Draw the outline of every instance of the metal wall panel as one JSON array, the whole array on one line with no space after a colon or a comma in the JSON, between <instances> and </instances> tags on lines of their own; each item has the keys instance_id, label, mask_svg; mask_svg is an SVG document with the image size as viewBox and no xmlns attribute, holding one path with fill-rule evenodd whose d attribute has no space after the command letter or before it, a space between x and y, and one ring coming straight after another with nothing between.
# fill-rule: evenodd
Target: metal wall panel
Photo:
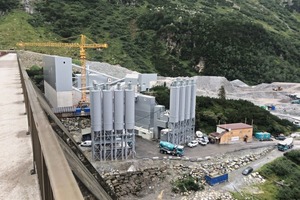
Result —
<instances>
[{"instance_id":1,"label":"metal wall panel","mask_svg":"<svg viewBox=\"0 0 300 200\"><path fill-rule=\"evenodd\" d=\"M139 76L138 81L141 88L141 91L145 91L151 87L150 82L158 81L157 80L157 74L139 74Z\"/></svg>"},{"instance_id":2,"label":"metal wall panel","mask_svg":"<svg viewBox=\"0 0 300 200\"><path fill-rule=\"evenodd\" d=\"M71 58L55 56L45 56L43 57L44 67L44 77L45 81L49 83L56 91L72 91L72 62Z\"/></svg>"},{"instance_id":3,"label":"metal wall panel","mask_svg":"<svg viewBox=\"0 0 300 200\"><path fill-rule=\"evenodd\" d=\"M135 107L135 124L138 126L146 128L153 127L154 123L154 107L156 106L155 97L152 96L142 95L139 94L136 98Z\"/></svg>"}]
</instances>

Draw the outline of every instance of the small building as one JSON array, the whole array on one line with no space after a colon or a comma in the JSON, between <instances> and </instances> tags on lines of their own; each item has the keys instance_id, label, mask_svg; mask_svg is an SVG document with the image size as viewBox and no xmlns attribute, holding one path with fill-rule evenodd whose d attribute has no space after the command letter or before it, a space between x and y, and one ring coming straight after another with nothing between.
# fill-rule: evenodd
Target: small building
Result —
<instances>
[{"instance_id":1,"label":"small building","mask_svg":"<svg viewBox=\"0 0 300 200\"><path fill-rule=\"evenodd\" d=\"M233 123L231 124L225 124L217 125L217 129L216 132L210 134L210 139L214 142L220 144L227 144L241 142L251 142L252 140L253 131L253 127L250 125L243 123Z\"/></svg>"}]
</instances>

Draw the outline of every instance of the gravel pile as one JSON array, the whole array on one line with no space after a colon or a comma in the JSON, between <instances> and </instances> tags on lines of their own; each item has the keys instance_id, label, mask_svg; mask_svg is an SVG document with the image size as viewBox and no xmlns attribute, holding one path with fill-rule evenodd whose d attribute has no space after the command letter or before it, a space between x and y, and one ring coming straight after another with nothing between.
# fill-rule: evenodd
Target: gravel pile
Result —
<instances>
[{"instance_id":1,"label":"gravel pile","mask_svg":"<svg viewBox=\"0 0 300 200\"><path fill-rule=\"evenodd\" d=\"M198 76L196 77L197 87L197 95L205 96L209 96L213 95L214 96L218 96L219 90L222 87L220 86L224 86L226 93L232 93L236 91L236 90L233 86L225 77L215 76Z\"/></svg>"},{"instance_id":2,"label":"gravel pile","mask_svg":"<svg viewBox=\"0 0 300 200\"><path fill-rule=\"evenodd\" d=\"M129 69L122 67L119 65L112 65L107 63L99 62L95 62L87 61L87 63L86 64L90 66L90 69L97 71L101 73L104 73L109 75L120 79L125 77L127 73L128 74L137 73L139 72L129 70Z\"/></svg>"},{"instance_id":3,"label":"gravel pile","mask_svg":"<svg viewBox=\"0 0 300 200\"><path fill-rule=\"evenodd\" d=\"M248 87L250 86L238 79L235 79L237 80L234 80L230 82L233 86L238 87Z\"/></svg>"}]
</instances>

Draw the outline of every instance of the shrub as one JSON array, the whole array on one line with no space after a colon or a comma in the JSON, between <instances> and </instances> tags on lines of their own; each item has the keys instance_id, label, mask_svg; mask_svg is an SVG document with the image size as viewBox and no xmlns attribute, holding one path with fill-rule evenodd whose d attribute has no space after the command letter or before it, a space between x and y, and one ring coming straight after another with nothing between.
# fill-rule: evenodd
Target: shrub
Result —
<instances>
[{"instance_id":1,"label":"shrub","mask_svg":"<svg viewBox=\"0 0 300 200\"><path fill-rule=\"evenodd\" d=\"M184 177L183 179L179 179L175 181L173 187L172 186L172 191L176 193L181 192L185 192L193 190L193 191L197 191L202 190L204 189L203 185L200 185L197 181L196 179L191 176L187 175L189 176Z\"/></svg>"},{"instance_id":2,"label":"shrub","mask_svg":"<svg viewBox=\"0 0 300 200\"><path fill-rule=\"evenodd\" d=\"M298 165L300 165L300 150L294 150L284 153L284 156L290 160Z\"/></svg>"}]
</instances>

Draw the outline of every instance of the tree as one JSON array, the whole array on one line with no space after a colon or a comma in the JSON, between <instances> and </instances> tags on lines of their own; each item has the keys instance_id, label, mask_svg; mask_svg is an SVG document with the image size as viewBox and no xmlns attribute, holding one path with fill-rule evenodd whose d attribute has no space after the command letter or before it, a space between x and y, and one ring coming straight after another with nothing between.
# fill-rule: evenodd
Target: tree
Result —
<instances>
[{"instance_id":1,"label":"tree","mask_svg":"<svg viewBox=\"0 0 300 200\"><path fill-rule=\"evenodd\" d=\"M4 12L9 11L18 7L19 5L19 1L13 0L0 0L0 14L2 10L2 12Z\"/></svg>"},{"instance_id":2,"label":"tree","mask_svg":"<svg viewBox=\"0 0 300 200\"><path fill-rule=\"evenodd\" d=\"M219 91L218 95L220 99L226 99L226 92L224 86L221 86L219 90Z\"/></svg>"}]
</instances>

